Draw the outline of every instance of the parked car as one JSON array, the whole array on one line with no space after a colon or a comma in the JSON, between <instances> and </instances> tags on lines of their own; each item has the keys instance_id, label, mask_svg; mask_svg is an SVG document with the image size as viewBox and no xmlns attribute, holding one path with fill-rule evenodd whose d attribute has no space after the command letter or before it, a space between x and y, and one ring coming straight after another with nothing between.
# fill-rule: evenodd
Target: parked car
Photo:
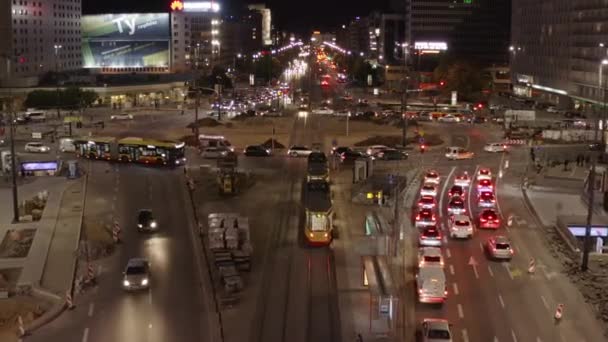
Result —
<instances>
[{"instance_id":1,"label":"parked car","mask_svg":"<svg viewBox=\"0 0 608 342\"><path fill-rule=\"evenodd\" d=\"M35 153L49 153L50 151L50 147L43 144L44 143L36 142L30 142L26 143L25 148L24 148L26 152Z\"/></svg>"},{"instance_id":2,"label":"parked car","mask_svg":"<svg viewBox=\"0 0 608 342\"><path fill-rule=\"evenodd\" d=\"M248 145L244 150L244 155L247 156L251 156L266 157L272 155L271 150L261 145Z\"/></svg>"},{"instance_id":3,"label":"parked car","mask_svg":"<svg viewBox=\"0 0 608 342\"><path fill-rule=\"evenodd\" d=\"M306 157L312 153L311 149L305 146L299 146L293 145L288 149L287 154L288 156L293 157Z\"/></svg>"},{"instance_id":4,"label":"parked car","mask_svg":"<svg viewBox=\"0 0 608 342\"><path fill-rule=\"evenodd\" d=\"M110 119L113 120L133 120L133 115L131 114L125 113L121 113L119 114L111 115Z\"/></svg>"},{"instance_id":5,"label":"parked car","mask_svg":"<svg viewBox=\"0 0 608 342\"><path fill-rule=\"evenodd\" d=\"M223 157L230 152L231 152L230 148L223 146L219 146L217 147L206 147L202 149L201 155L203 158L214 159Z\"/></svg>"}]
</instances>

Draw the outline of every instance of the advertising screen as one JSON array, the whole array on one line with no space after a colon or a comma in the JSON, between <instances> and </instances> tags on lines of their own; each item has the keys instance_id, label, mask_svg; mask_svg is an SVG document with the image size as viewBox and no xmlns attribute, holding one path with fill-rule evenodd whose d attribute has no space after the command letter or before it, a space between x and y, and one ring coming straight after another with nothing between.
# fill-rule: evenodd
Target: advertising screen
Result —
<instances>
[{"instance_id":1,"label":"advertising screen","mask_svg":"<svg viewBox=\"0 0 608 342\"><path fill-rule=\"evenodd\" d=\"M170 26L168 13L152 13L150 14L111 14L82 16L82 43L83 63L86 68L114 67L118 68L135 67L169 67L170 51Z\"/></svg>"}]
</instances>

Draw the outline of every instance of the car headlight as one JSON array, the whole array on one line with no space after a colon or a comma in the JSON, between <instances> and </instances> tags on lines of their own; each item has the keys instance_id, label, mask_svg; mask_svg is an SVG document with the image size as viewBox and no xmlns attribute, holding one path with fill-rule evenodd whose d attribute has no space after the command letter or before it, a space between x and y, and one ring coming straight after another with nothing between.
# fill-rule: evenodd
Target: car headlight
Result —
<instances>
[{"instance_id":1,"label":"car headlight","mask_svg":"<svg viewBox=\"0 0 608 342\"><path fill-rule=\"evenodd\" d=\"M138 224L138 227L141 228L144 226L142 224Z\"/></svg>"},{"instance_id":2,"label":"car headlight","mask_svg":"<svg viewBox=\"0 0 608 342\"><path fill-rule=\"evenodd\" d=\"M141 284L142 286L146 286L148 284L148 280L149 279L146 278L142 279Z\"/></svg>"},{"instance_id":3,"label":"car headlight","mask_svg":"<svg viewBox=\"0 0 608 342\"><path fill-rule=\"evenodd\" d=\"M271 153L270 149L266 149L266 151L269 155Z\"/></svg>"},{"instance_id":4,"label":"car headlight","mask_svg":"<svg viewBox=\"0 0 608 342\"><path fill-rule=\"evenodd\" d=\"M157 227L157 223L154 221L153 222L152 221L150 225L152 228L156 228Z\"/></svg>"},{"instance_id":5,"label":"car headlight","mask_svg":"<svg viewBox=\"0 0 608 342\"><path fill-rule=\"evenodd\" d=\"M123 286L127 287L130 286L130 282L128 280L124 280L123 282Z\"/></svg>"}]
</instances>

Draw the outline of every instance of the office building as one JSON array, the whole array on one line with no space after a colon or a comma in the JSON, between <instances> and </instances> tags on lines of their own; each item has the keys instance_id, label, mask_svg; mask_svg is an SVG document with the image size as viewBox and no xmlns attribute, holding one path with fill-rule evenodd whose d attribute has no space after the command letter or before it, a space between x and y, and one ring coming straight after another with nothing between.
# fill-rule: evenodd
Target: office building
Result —
<instances>
[{"instance_id":1,"label":"office building","mask_svg":"<svg viewBox=\"0 0 608 342\"><path fill-rule=\"evenodd\" d=\"M374 12L368 17L369 53L371 58L376 59L382 64L394 64L401 60L402 61L404 49L402 45L406 42L404 16L403 13L386 13Z\"/></svg>"},{"instance_id":2,"label":"office building","mask_svg":"<svg viewBox=\"0 0 608 342\"><path fill-rule=\"evenodd\" d=\"M171 51L173 72L186 72L193 69L209 72L216 64L223 64L222 55L221 32L220 4L216 2L183 0L183 7L172 9L171 16L171 31L172 47Z\"/></svg>"},{"instance_id":3,"label":"office building","mask_svg":"<svg viewBox=\"0 0 608 342\"><path fill-rule=\"evenodd\" d=\"M519 0L513 0L512 32L510 50L513 90L516 94L529 97L536 97L555 103L561 108L582 107L603 103L608 73L608 67L602 63L608 56L608 14L605 3L592 0L549 0L541 2L534 2Z\"/></svg>"},{"instance_id":4,"label":"office building","mask_svg":"<svg viewBox=\"0 0 608 342\"><path fill-rule=\"evenodd\" d=\"M82 68L81 43L81 0L75 0L5 0L0 2L0 34L3 38L0 42L0 55L10 56L11 62L9 66L4 57L0 69L0 79L3 87L9 85L22 87L36 85L42 75L50 71L67 71Z\"/></svg>"},{"instance_id":5,"label":"office building","mask_svg":"<svg viewBox=\"0 0 608 342\"><path fill-rule=\"evenodd\" d=\"M259 12L262 16L262 31L261 33L263 44L267 46L272 45L272 30L271 9L266 8L264 4L253 4L248 6L249 11L250 10Z\"/></svg>"},{"instance_id":6,"label":"office building","mask_svg":"<svg viewBox=\"0 0 608 342\"><path fill-rule=\"evenodd\" d=\"M417 42L438 42L446 44L450 55L476 61L485 65L500 65L508 63L508 54L510 23L510 0L465 0L461 1L443 0L408 0L407 5L408 28L407 32L408 42L413 45Z\"/></svg>"}]
</instances>

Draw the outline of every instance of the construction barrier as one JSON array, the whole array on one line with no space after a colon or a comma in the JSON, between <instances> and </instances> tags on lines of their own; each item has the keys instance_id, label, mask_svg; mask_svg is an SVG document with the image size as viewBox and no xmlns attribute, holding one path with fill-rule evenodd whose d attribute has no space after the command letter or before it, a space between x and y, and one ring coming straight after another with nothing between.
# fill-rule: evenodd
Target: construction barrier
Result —
<instances>
[{"instance_id":1,"label":"construction barrier","mask_svg":"<svg viewBox=\"0 0 608 342\"><path fill-rule=\"evenodd\" d=\"M529 262L528 273L532 274L535 273L535 260L534 258L530 258Z\"/></svg>"},{"instance_id":2,"label":"construction barrier","mask_svg":"<svg viewBox=\"0 0 608 342\"><path fill-rule=\"evenodd\" d=\"M113 240L115 243L119 243L120 241L120 234L121 230L119 225L117 221L114 221L114 223L112 231L112 236Z\"/></svg>"},{"instance_id":3,"label":"construction barrier","mask_svg":"<svg viewBox=\"0 0 608 342\"><path fill-rule=\"evenodd\" d=\"M73 303L72 297L69 290L66 293L65 301L66 303L67 309L71 310L75 307Z\"/></svg>"},{"instance_id":4,"label":"construction barrier","mask_svg":"<svg viewBox=\"0 0 608 342\"><path fill-rule=\"evenodd\" d=\"M93 265L89 263L88 265L87 263L87 272L85 280L85 282L90 283L95 281L95 275L93 267Z\"/></svg>"},{"instance_id":5,"label":"construction barrier","mask_svg":"<svg viewBox=\"0 0 608 342\"><path fill-rule=\"evenodd\" d=\"M511 227L512 226L514 217L513 214L511 214L508 216L507 225L509 227Z\"/></svg>"},{"instance_id":6,"label":"construction barrier","mask_svg":"<svg viewBox=\"0 0 608 342\"><path fill-rule=\"evenodd\" d=\"M18 336L21 337L25 336L25 334L24 323L21 315L20 314L17 318L17 322Z\"/></svg>"},{"instance_id":7,"label":"construction barrier","mask_svg":"<svg viewBox=\"0 0 608 342\"><path fill-rule=\"evenodd\" d=\"M556 320L560 320L561 319L563 314L564 304L558 304L554 317Z\"/></svg>"}]
</instances>

